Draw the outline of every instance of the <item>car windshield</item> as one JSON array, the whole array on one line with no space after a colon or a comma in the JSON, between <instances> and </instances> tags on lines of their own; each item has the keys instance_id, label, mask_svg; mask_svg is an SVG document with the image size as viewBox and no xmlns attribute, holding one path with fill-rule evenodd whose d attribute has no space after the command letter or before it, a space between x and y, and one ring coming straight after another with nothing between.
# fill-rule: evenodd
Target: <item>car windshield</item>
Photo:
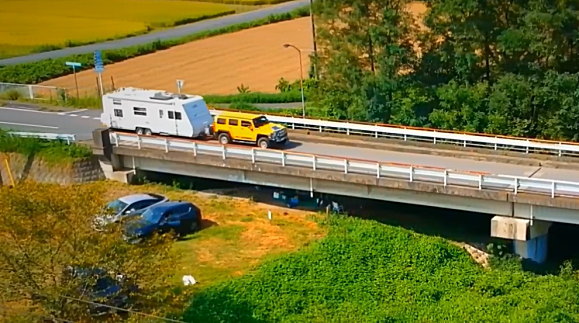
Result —
<instances>
[{"instance_id":1,"label":"car windshield","mask_svg":"<svg viewBox=\"0 0 579 323\"><path fill-rule=\"evenodd\" d=\"M257 129L258 128L265 125L269 123L268 119L264 116L261 116L254 119L253 118L254 125Z\"/></svg>"},{"instance_id":2,"label":"car windshield","mask_svg":"<svg viewBox=\"0 0 579 323\"><path fill-rule=\"evenodd\" d=\"M146 222L151 223L159 223L163 214L163 210L156 208L151 208L147 210L142 214L142 217Z\"/></svg>"},{"instance_id":3,"label":"car windshield","mask_svg":"<svg viewBox=\"0 0 579 323\"><path fill-rule=\"evenodd\" d=\"M125 203L119 200L114 200L116 201L110 202L107 206L107 208L111 210L116 214L123 210L127 205L127 203Z\"/></svg>"}]
</instances>

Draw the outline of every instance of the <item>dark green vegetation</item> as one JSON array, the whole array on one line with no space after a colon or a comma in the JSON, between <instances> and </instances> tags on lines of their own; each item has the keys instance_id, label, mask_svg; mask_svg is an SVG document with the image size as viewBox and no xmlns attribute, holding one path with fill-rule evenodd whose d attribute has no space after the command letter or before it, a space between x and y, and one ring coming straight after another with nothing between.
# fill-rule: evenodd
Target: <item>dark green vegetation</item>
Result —
<instances>
[{"instance_id":1,"label":"dark green vegetation","mask_svg":"<svg viewBox=\"0 0 579 323\"><path fill-rule=\"evenodd\" d=\"M267 262L255 273L208 288L194 297L184 319L191 322L255 322L276 321L299 322L339 322L449 321L572 322L579 320L579 279L568 266L558 275L540 276L522 271L518 262L511 260L496 262L493 269L487 271L475 264L464 251L442 239L418 234L400 228L383 225L373 221L341 217L331 217L326 221L331 231L327 237L302 251Z\"/></svg>"},{"instance_id":2,"label":"dark green vegetation","mask_svg":"<svg viewBox=\"0 0 579 323\"><path fill-rule=\"evenodd\" d=\"M435 0L427 1L428 10L423 22L426 28L418 28L418 23L405 8L408 1L362 0L331 1L321 0L314 4L317 21L320 81L318 91L319 106L324 107L323 114L330 117L469 131L555 139L579 140L579 7L576 1L518 0Z\"/></svg>"},{"instance_id":3,"label":"dark green vegetation","mask_svg":"<svg viewBox=\"0 0 579 323\"><path fill-rule=\"evenodd\" d=\"M181 38L164 41L159 40L149 44L129 47L121 49L103 51L103 60L105 64L108 64L125 60L134 57L155 52L191 41L259 26L292 19L305 16L309 14L309 8L302 8L288 13L271 15L263 19L198 33ZM93 53L88 54L75 55L54 59L49 59L36 62L13 65L0 67L0 82L21 83L27 84L34 83L38 83L50 79L72 73L72 70L64 64L67 61L75 61L83 64L82 69L89 69L93 67Z\"/></svg>"},{"instance_id":4,"label":"dark green vegetation","mask_svg":"<svg viewBox=\"0 0 579 323\"><path fill-rule=\"evenodd\" d=\"M54 140L52 141L44 140L36 138L27 138L12 136L5 131L0 130L0 152L9 153L17 153L29 156L34 156L51 163L67 162L73 160L92 156L92 152L90 148L86 146L75 144L67 144L66 142Z\"/></svg>"}]
</instances>

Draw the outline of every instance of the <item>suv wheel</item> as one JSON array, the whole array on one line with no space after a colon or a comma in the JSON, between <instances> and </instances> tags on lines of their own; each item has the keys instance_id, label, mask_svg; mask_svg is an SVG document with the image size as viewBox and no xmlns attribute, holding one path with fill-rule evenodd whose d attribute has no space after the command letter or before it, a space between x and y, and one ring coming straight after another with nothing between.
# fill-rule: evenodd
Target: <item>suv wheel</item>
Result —
<instances>
[{"instance_id":1,"label":"suv wheel","mask_svg":"<svg viewBox=\"0 0 579 323\"><path fill-rule=\"evenodd\" d=\"M269 140L267 138L261 137L263 138L258 139L257 145L261 148L263 149L267 149L269 146Z\"/></svg>"},{"instance_id":2,"label":"suv wheel","mask_svg":"<svg viewBox=\"0 0 579 323\"><path fill-rule=\"evenodd\" d=\"M221 145L227 145L230 141L230 136L226 133L221 133L220 135L219 133L218 139Z\"/></svg>"}]
</instances>

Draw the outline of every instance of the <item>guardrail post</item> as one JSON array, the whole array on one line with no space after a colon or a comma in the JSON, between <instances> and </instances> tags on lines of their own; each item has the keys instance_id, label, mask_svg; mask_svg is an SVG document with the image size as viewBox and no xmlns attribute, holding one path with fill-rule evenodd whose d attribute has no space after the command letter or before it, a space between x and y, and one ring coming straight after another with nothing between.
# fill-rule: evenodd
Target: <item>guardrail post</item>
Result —
<instances>
[{"instance_id":1,"label":"guardrail post","mask_svg":"<svg viewBox=\"0 0 579 323\"><path fill-rule=\"evenodd\" d=\"M142 140L140 136L137 136L137 143L138 149L141 149L142 148L142 144L141 140Z\"/></svg>"},{"instance_id":2,"label":"guardrail post","mask_svg":"<svg viewBox=\"0 0 579 323\"><path fill-rule=\"evenodd\" d=\"M168 139L165 139L165 150L167 154L169 151L169 143Z\"/></svg>"},{"instance_id":3,"label":"guardrail post","mask_svg":"<svg viewBox=\"0 0 579 323\"><path fill-rule=\"evenodd\" d=\"M118 133L115 132L114 135L116 148L117 147L119 146L119 138Z\"/></svg>"},{"instance_id":4,"label":"guardrail post","mask_svg":"<svg viewBox=\"0 0 579 323\"><path fill-rule=\"evenodd\" d=\"M515 195L518 194L519 178L515 178L514 181L514 193Z\"/></svg>"},{"instance_id":5,"label":"guardrail post","mask_svg":"<svg viewBox=\"0 0 579 323\"><path fill-rule=\"evenodd\" d=\"M316 161L317 159L315 155L313 156L312 157L312 165L314 172L316 169Z\"/></svg>"},{"instance_id":6,"label":"guardrail post","mask_svg":"<svg viewBox=\"0 0 579 323\"><path fill-rule=\"evenodd\" d=\"M251 151L252 164L255 164L256 159L255 154L255 148L252 148Z\"/></svg>"},{"instance_id":7,"label":"guardrail post","mask_svg":"<svg viewBox=\"0 0 579 323\"><path fill-rule=\"evenodd\" d=\"M529 140L527 139L526 154L530 153L529 152Z\"/></svg>"},{"instance_id":8,"label":"guardrail post","mask_svg":"<svg viewBox=\"0 0 579 323\"><path fill-rule=\"evenodd\" d=\"M374 126L376 127L376 129L374 133L375 133L375 138L379 138L378 137L379 126L378 125Z\"/></svg>"},{"instance_id":9,"label":"guardrail post","mask_svg":"<svg viewBox=\"0 0 579 323\"><path fill-rule=\"evenodd\" d=\"M498 150L498 143L497 142L498 138L496 135L495 138L494 150Z\"/></svg>"},{"instance_id":10,"label":"guardrail post","mask_svg":"<svg viewBox=\"0 0 579 323\"><path fill-rule=\"evenodd\" d=\"M320 124L319 128L319 132L323 132L322 126Z\"/></svg>"},{"instance_id":11,"label":"guardrail post","mask_svg":"<svg viewBox=\"0 0 579 323\"><path fill-rule=\"evenodd\" d=\"M377 178L379 179L381 176L381 167L380 163L377 163L376 174Z\"/></svg>"},{"instance_id":12,"label":"guardrail post","mask_svg":"<svg viewBox=\"0 0 579 323\"><path fill-rule=\"evenodd\" d=\"M556 194L556 183L554 180L552 183L551 193L551 197L554 198Z\"/></svg>"},{"instance_id":13,"label":"guardrail post","mask_svg":"<svg viewBox=\"0 0 579 323\"><path fill-rule=\"evenodd\" d=\"M193 151L195 158L197 155L197 143L195 142L193 142Z\"/></svg>"},{"instance_id":14,"label":"guardrail post","mask_svg":"<svg viewBox=\"0 0 579 323\"><path fill-rule=\"evenodd\" d=\"M407 134L405 133L403 137L404 137L404 141L407 141Z\"/></svg>"},{"instance_id":15,"label":"guardrail post","mask_svg":"<svg viewBox=\"0 0 579 323\"><path fill-rule=\"evenodd\" d=\"M558 156L561 157L562 155L562 147L561 149L562 144L563 143L559 142L559 147Z\"/></svg>"},{"instance_id":16,"label":"guardrail post","mask_svg":"<svg viewBox=\"0 0 579 323\"><path fill-rule=\"evenodd\" d=\"M467 142L468 141L464 140L463 147L467 147Z\"/></svg>"},{"instance_id":17,"label":"guardrail post","mask_svg":"<svg viewBox=\"0 0 579 323\"><path fill-rule=\"evenodd\" d=\"M433 131L433 144L436 144L437 140L436 135L436 131Z\"/></svg>"},{"instance_id":18,"label":"guardrail post","mask_svg":"<svg viewBox=\"0 0 579 323\"><path fill-rule=\"evenodd\" d=\"M224 161L226 158L226 146L224 145L222 145L222 157Z\"/></svg>"},{"instance_id":19,"label":"guardrail post","mask_svg":"<svg viewBox=\"0 0 579 323\"><path fill-rule=\"evenodd\" d=\"M414 178L414 167L412 166L410 166L409 173L409 181L412 182L413 182Z\"/></svg>"},{"instance_id":20,"label":"guardrail post","mask_svg":"<svg viewBox=\"0 0 579 323\"><path fill-rule=\"evenodd\" d=\"M348 166L349 162L346 158L344 161L344 173L347 174L348 174Z\"/></svg>"},{"instance_id":21,"label":"guardrail post","mask_svg":"<svg viewBox=\"0 0 579 323\"><path fill-rule=\"evenodd\" d=\"M283 150L281 156L282 166L285 167L286 165L286 155L284 151Z\"/></svg>"},{"instance_id":22,"label":"guardrail post","mask_svg":"<svg viewBox=\"0 0 579 323\"><path fill-rule=\"evenodd\" d=\"M482 190L483 182L483 175L481 174L479 174L479 178L478 187L479 190Z\"/></svg>"},{"instance_id":23,"label":"guardrail post","mask_svg":"<svg viewBox=\"0 0 579 323\"><path fill-rule=\"evenodd\" d=\"M446 169L444 170L444 174L443 185L446 186L447 186L448 172L448 170Z\"/></svg>"},{"instance_id":24,"label":"guardrail post","mask_svg":"<svg viewBox=\"0 0 579 323\"><path fill-rule=\"evenodd\" d=\"M295 130L295 124L293 121L291 125L292 126L292 130Z\"/></svg>"}]
</instances>

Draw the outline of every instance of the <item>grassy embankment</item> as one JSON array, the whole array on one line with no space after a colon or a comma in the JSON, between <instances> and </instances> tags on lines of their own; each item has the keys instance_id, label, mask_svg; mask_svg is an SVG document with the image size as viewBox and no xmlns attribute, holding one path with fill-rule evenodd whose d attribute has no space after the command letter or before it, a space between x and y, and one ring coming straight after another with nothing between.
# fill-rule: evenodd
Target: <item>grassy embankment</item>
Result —
<instances>
[{"instance_id":1,"label":"grassy embankment","mask_svg":"<svg viewBox=\"0 0 579 323\"><path fill-rule=\"evenodd\" d=\"M230 6L225 4L188 1L144 0L102 0L97 3L68 0L45 1L39 0L4 0L0 14L0 19L3 23L0 27L0 58L23 55L31 53L81 45L146 33L155 30L233 13L236 11Z\"/></svg>"},{"instance_id":2,"label":"grassy embankment","mask_svg":"<svg viewBox=\"0 0 579 323\"><path fill-rule=\"evenodd\" d=\"M16 153L28 156L33 156L46 162L52 164L66 164L82 158L86 158L92 156L92 152L90 148L86 146L75 144L70 144L60 141L51 141L34 138L27 138L11 136L5 130L0 130L0 153Z\"/></svg>"},{"instance_id":3,"label":"grassy embankment","mask_svg":"<svg viewBox=\"0 0 579 323\"><path fill-rule=\"evenodd\" d=\"M397 321L448 322L470 321L477 322L576 322L579 318L579 275L568 266L558 275L542 276L523 271L517 260L494 261L494 268L489 270L481 269L463 250L441 238L421 235L408 230L381 224L373 221L342 217L331 217L322 225L330 230L327 237L303 250L265 263L256 272L207 288L193 298L184 318L189 322L239 321L244 322L392 322Z\"/></svg>"}]
</instances>

